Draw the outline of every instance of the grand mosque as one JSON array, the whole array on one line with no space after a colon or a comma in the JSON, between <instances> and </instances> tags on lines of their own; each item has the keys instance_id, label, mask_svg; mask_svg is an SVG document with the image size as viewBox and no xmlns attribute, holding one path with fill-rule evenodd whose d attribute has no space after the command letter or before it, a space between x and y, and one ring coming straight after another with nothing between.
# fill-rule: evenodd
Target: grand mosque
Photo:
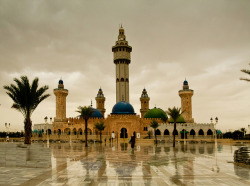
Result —
<instances>
[{"instance_id":1,"label":"grand mosque","mask_svg":"<svg viewBox=\"0 0 250 186\"><path fill-rule=\"evenodd\" d=\"M141 97L139 99L141 103L140 115L136 114L133 107L130 103L129 98L129 65L131 61L130 53L132 52L132 48L126 39L124 28L120 26L119 31L118 39L112 48L113 56L113 61L116 67L115 77L116 87L116 103L113 107L112 112L105 117L105 97L102 89L100 88L95 99L96 101L96 107L92 116L88 122L88 134L96 134L95 123L102 121L104 122L105 126L103 133L109 136L113 133L119 138L128 138L134 133L136 133L137 138L143 138L148 136L149 131L153 131L149 124L155 119L159 124L159 127L157 128L156 133L159 137L170 137L173 135L174 131L172 118L168 117L165 111L159 108L149 108L150 97L149 97L145 88L142 91ZM188 81L184 80L182 89L178 91L181 101L181 109L183 112L182 116L177 121L177 127L175 133L178 138L183 138L186 132L185 138L212 138L214 133L214 126L212 123L208 124L199 124L194 122L194 118L192 116L192 97L194 93L193 89L189 89ZM66 98L68 94L68 90L64 88L63 80L59 80L58 88L54 89L54 93L56 97L56 115L53 124L53 132L56 134L67 134L71 133L75 135L82 135L85 130L84 120L78 117L74 118L66 118ZM167 121L166 121L161 118L167 118Z\"/></svg>"}]
</instances>

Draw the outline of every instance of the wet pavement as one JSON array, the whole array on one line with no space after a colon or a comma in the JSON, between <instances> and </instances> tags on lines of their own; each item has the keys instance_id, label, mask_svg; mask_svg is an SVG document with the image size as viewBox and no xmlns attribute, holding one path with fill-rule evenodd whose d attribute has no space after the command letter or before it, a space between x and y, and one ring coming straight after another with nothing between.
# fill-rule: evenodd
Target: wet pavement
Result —
<instances>
[{"instance_id":1,"label":"wet pavement","mask_svg":"<svg viewBox=\"0 0 250 186\"><path fill-rule=\"evenodd\" d=\"M0 167L0 185L37 185L41 186L54 185L96 185L101 186L108 185L113 186L148 185L250 185L250 169L245 167L236 166L233 162L233 157L234 151L240 147L238 146L223 144L218 144L216 152L215 144L211 143L200 143L183 145L179 143L175 149L168 143L155 145L151 144L136 144L135 148L131 152L130 144L126 143L100 144L89 144L89 147L85 148L84 144L78 143L71 144L67 143L55 144L50 144L51 154L51 168L38 168ZM46 148L46 143L43 147Z\"/></svg>"}]
</instances>

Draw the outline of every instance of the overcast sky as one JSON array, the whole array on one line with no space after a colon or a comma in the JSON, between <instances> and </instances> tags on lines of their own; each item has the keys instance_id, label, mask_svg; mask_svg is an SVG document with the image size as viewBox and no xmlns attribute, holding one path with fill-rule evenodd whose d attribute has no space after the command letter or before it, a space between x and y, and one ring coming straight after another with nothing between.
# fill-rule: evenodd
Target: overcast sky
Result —
<instances>
[{"instance_id":1,"label":"overcast sky","mask_svg":"<svg viewBox=\"0 0 250 186\"><path fill-rule=\"evenodd\" d=\"M95 97L101 85L106 99L106 115L110 113L116 100L115 93L115 67L113 60L112 47L117 39L119 26L122 22L129 45L134 48L131 54L130 75L130 102L139 115L140 103L139 98L145 85L150 97L150 109L156 105L166 111L168 107L181 106L178 92L182 87L183 81L187 78L190 88L194 90L193 103L193 116L196 123L209 123L211 117L219 117L219 122L217 127L224 131L231 129L236 129L250 125L250 82L239 81L239 77L248 77L239 70L244 69L249 69L250 55L250 0L244 0L144 0L98 0L89 1L85 0L38 0L34 1L6 0L0 0L0 114L0 131L5 129L4 123L11 123L11 130L23 130L23 116L15 110L11 109L12 101L5 92L2 86L11 84L14 78L25 74L32 80L38 76L40 85L49 85L50 97L41 103L32 115L33 124L44 123L44 116L55 117L55 97L52 90L57 87L59 79L62 77L65 87L69 92L67 99L67 117L74 117L78 115L75 111L78 106L90 105L92 99L95 107Z\"/></svg>"}]
</instances>

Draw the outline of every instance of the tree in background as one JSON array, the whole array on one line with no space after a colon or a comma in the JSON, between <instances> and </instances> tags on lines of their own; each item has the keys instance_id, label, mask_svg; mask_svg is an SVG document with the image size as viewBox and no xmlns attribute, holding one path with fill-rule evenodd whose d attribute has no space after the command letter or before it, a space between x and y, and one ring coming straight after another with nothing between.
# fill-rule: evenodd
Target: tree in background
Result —
<instances>
[{"instance_id":1,"label":"tree in background","mask_svg":"<svg viewBox=\"0 0 250 186\"><path fill-rule=\"evenodd\" d=\"M104 122L102 121L100 122L95 123L95 128L100 131L100 143L102 143L102 132L105 128Z\"/></svg>"},{"instance_id":2,"label":"tree in background","mask_svg":"<svg viewBox=\"0 0 250 186\"><path fill-rule=\"evenodd\" d=\"M20 79L14 78L14 83L15 81L16 85L12 84L9 86L4 86L4 89L7 90L7 94L13 101L14 102L11 108L13 108L22 113L25 119L24 120L25 138L24 143L27 144L31 144L32 125L31 116L34 111L40 103L48 97L50 96L49 94L45 94L45 92L49 87L46 85L40 88L38 88L38 83L39 79L37 78L34 79L31 85L30 86L29 80L27 76L21 76Z\"/></svg>"},{"instance_id":3,"label":"tree in background","mask_svg":"<svg viewBox=\"0 0 250 186\"><path fill-rule=\"evenodd\" d=\"M242 69L241 72L243 72L249 75L250 75L250 70L244 69ZM250 81L250 79L248 78L240 78L240 80ZM250 66L250 63L249 64Z\"/></svg>"},{"instance_id":4,"label":"tree in background","mask_svg":"<svg viewBox=\"0 0 250 186\"><path fill-rule=\"evenodd\" d=\"M173 109L169 108L168 109L167 114L173 119L174 125L173 140L173 147L175 147L175 138L176 124L177 119L182 115L180 114L182 114L180 110L181 110L181 108L175 107L171 108Z\"/></svg>"},{"instance_id":5,"label":"tree in background","mask_svg":"<svg viewBox=\"0 0 250 186\"><path fill-rule=\"evenodd\" d=\"M79 117L84 119L85 123L85 147L88 147L87 140L87 135L88 121L90 117L91 119L93 112L94 114L94 109L90 106L86 107L88 106L81 107L83 106L79 106L76 111L76 112L80 113Z\"/></svg>"},{"instance_id":6,"label":"tree in background","mask_svg":"<svg viewBox=\"0 0 250 186\"><path fill-rule=\"evenodd\" d=\"M156 132L156 128L160 127L159 126L158 122L154 120L153 120L150 125L150 128L151 126L154 130L155 141L157 145L157 139Z\"/></svg>"}]
</instances>

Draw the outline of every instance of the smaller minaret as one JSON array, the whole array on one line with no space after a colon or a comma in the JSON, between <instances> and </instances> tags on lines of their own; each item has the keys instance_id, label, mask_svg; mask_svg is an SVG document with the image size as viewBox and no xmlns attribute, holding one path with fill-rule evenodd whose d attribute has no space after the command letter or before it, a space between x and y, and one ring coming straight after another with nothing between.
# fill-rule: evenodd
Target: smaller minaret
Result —
<instances>
[{"instance_id":1,"label":"smaller minaret","mask_svg":"<svg viewBox=\"0 0 250 186\"><path fill-rule=\"evenodd\" d=\"M56 116L54 120L55 122L58 121L63 121L61 122L67 121L66 114L66 98L68 94L68 90L66 89L64 89L64 85L62 80L59 80L58 87L59 88L54 89L54 93L56 97Z\"/></svg>"},{"instance_id":2,"label":"smaller minaret","mask_svg":"<svg viewBox=\"0 0 250 186\"><path fill-rule=\"evenodd\" d=\"M98 92L96 99L95 97L96 103L96 109L100 111L102 114L103 116L103 118L106 110L105 107L105 99L102 89L100 88Z\"/></svg>"},{"instance_id":3,"label":"smaller minaret","mask_svg":"<svg viewBox=\"0 0 250 186\"><path fill-rule=\"evenodd\" d=\"M141 114L141 118L143 118L145 114L149 109L149 102L150 98L148 96L146 89L144 88L141 95L140 99L141 103L141 108L140 110Z\"/></svg>"},{"instance_id":4,"label":"smaller minaret","mask_svg":"<svg viewBox=\"0 0 250 186\"><path fill-rule=\"evenodd\" d=\"M181 110L183 113L182 115L187 123L194 123L194 119L192 117L192 97L194 93L195 92L191 89L189 89L189 87L188 83L185 78L185 80L183 84L183 89L181 90L179 90L179 95L181 98Z\"/></svg>"}]
</instances>

